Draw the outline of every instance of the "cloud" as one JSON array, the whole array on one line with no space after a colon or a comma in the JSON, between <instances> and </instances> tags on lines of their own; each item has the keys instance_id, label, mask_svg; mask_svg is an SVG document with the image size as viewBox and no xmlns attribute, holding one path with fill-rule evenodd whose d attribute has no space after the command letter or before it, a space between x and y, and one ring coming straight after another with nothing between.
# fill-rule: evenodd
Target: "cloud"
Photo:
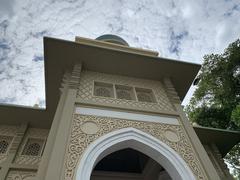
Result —
<instances>
[{"instance_id":1,"label":"cloud","mask_svg":"<svg viewBox=\"0 0 240 180\"><path fill-rule=\"evenodd\" d=\"M16 0L1 0L0 3L0 16L12 16L13 14L13 7L15 2L14 1Z\"/></svg>"},{"instance_id":2,"label":"cloud","mask_svg":"<svg viewBox=\"0 0 240 180\"><path fill-rule=\"evenodd\" d=\"M70 40L74 40L74 36L81 36L91 38L95 38L104 34L115 34L120 36L126 40L131 46L150 49L160 52L160 56L179 59L191 62L201 63L203 54L222 52L227 45L239 37L240 21L240 10L238 0L225 1L223 0L213 0L209 1L203 0L196 1L188 0L179 1L175 0L161 0L163 1L151 0L132 1L124 0L71 0L67 1L55 0L34 1L26 0L24 2L11 0L2 0L0 6L0 39L0 86L5 88L0 88L0 100L25 105L33 105L37 103L44 104L45 91L44 87L43 44L43 36L50 36Z\"/></svg>"},{"instance_id":3,"label":"cloud","mask_svg":"<svg viewBox=\"0 0 240 180\"><path fill-rule=\"evenodd\" d=\"M179 56L179 54L181 50L180 47L181 49L181 43L188 34L188 32L186 31L181 32L178 34L174 34L176 33L172 30L170 30L171 34L170 32L170 40L171 44L170 45L169 50L171 54L176 54L176 56Z\"/></svg>"}]
</instances>

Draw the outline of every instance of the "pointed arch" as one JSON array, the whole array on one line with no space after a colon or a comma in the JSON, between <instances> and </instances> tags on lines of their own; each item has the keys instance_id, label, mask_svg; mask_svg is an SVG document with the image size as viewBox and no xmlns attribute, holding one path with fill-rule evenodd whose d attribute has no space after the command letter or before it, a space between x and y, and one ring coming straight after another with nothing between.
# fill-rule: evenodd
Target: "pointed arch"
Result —
<instances>
[{"instance_id":1,"label":"pointed arch","mask_svg":"<svg viewBox=\"0 0 240 180\"><path fill-rule=\"evenodd\" d=\"M173 180L192 180L196 179L194 175L191 170L183 159L170 147L156 138L146 133L134 128L124 128L107 134L101 137L95 141L87 148L82 157L77 168L77 171L75 179L78 180L90 180L91 173L97 163L102 159L108 155L116 151L127 148L131 148L139 151L147 155L153 159L166 169L169 174Z\"/></svg>"}]
</instances>

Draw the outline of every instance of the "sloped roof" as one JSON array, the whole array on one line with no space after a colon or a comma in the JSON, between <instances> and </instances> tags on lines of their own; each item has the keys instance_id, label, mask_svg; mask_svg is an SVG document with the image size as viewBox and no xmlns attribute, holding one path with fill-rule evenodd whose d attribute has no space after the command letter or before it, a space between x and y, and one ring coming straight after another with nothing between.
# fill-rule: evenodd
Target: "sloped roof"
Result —
<instances>
[{"instance_id":1,"label":"sloped roof","mask_svg":"<svg viewBox=\"0 0 240 180\"><path fill-rule=\"evenodd\" d=\"M194 127L194 129L198 136L202 144L216 144L223 158L233 147L233 146L240 142L240 133L239 131L235 131L220 129L205 127L197 126L199 127Z\"/></svg>"}]
</instances>

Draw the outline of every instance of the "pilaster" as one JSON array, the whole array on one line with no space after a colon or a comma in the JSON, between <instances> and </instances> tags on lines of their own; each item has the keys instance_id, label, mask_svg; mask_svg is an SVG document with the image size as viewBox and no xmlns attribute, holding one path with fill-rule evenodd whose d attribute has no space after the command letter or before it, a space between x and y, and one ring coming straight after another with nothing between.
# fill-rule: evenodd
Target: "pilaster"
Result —
<instances>
[{"instance_id":1,"label":"pilaster","mask_svg":"<svg viewBox=\"0 0 240 180\"><path fill-rule=\"evenodd\" d=\"M206 150L209 156L209 157L213 163L213 164L217 170L218 173L221 178L222 179L233 180L233 177L230 175L229 170L226 164L225 164L223 159L222 158L221 154L218 149L216 145L214 144L207 144L209 145L204 145L204 147Z\"/></svg>"},{"instance_id":2,"label":"pilaster","mask_svg":"<svg viewBox=\"0 0 240 180\"><path fill-rule=\"evenodd\" d=\"M66 101L68 87L65 82L67 81L67 79L68 75L66 73L63 78L63 83L61 88L60 89L60 94L61 92L60 98L52 124L50 130L47 140L43 155L40 164L37 174L36 179L39 180L45 179L46 173L48 168L49 160L51 156L58 129L60 122L59 118L60 120L63 110L65 101Z\"/></svg>"},{"instance_id":3,"label":"pilaster","mask_svg":"<svg viewBox=\"0 0 240 180\"><path fill-rule=\"evenodd\" d=\"M65 76L63 84L63 88L61 90L62 93L59 102L52 125L50 133L47 142L42 161L38 172L37 179L41 180L43 179L48 180L57 179L61 179L62 169L63 164L64 166L64 159L65 149L73 114L75 105L76 97L80 79L81 68L81 64L75 65L71 74Z\"/></svg>"},{"instance_id":4,"label":"pilaster","mask_svg":"<svg viewBox=\"0 0 240 180\"><path fill-rule=\"evenodd\" d=\"M217 173L217 172L207 154L197 135L194 130L184 112L181 105L181 102L177 93L172 83L170 78L165 78L163 81L165 86L167 90L168 95L171 101L180 117L181 121L182 124L195 151L199 159L206 174L209 179L210 180L220 180L220 178Z\"/></svg>"}]
</instances>

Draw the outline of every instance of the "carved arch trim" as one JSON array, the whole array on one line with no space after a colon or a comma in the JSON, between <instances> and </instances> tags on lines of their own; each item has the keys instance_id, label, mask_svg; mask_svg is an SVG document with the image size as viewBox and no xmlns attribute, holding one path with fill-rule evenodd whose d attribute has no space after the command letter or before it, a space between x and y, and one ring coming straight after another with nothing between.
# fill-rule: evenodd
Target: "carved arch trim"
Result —
<instances>
[{"instance_id":1,"label":"carved arch trim","mask_svg":"<svg viewBox=\"0 0 240 180\"><path fill-rule=\"evenodd\" d=\"M193 173L184 160L170 147L156 138L146 133L134 128L125 128L114 131L104 135L89 145L83 154L79 163L77 167L77 171L75 179L78 180L83 180L81 179L89 180L94 167L101 159L115 151L129 147L137 150L147 155L155 160L165 168L170 175L173 180L181 179L186 180L191 180L196 179Z\"/></svg>"}]
</instances>

